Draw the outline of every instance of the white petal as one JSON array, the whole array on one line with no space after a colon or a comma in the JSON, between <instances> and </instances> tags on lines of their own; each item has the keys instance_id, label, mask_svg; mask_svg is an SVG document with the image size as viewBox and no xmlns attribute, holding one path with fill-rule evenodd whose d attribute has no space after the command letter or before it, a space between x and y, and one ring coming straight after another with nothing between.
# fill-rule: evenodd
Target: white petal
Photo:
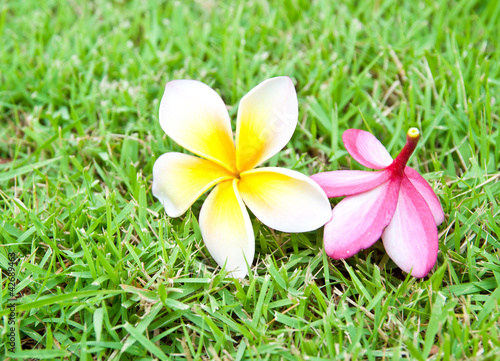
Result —
<instances>
[{"instance_id":1,"label":"white petal","mask_svg":"<svg viewBox=\"0 0 500 361\"><path fill-rule=\"evenodd\" d=\"M298 172L281 168L259 168L241 174L241 179L238 184L238 188L245 203L260 221L271 228L286 232L302 232L314 230L322 226L331 218L331 207L327 197L319 186L308 177Z\"/></svg>"},{"instance_id":2,"label":"white petal","mask_svg":"<svg viewBox=\"0 0 500 361\"><path fill-rule=\"evenodd\" d=\"M221 267L225 267L233 277L242 278L248 274L247 269L247 262L250 266L254 258L255 244L255 240L253 231L249 216L244 204L237 190L237 180L229 181L224 181L217 185L207 198L201 209L199 220L200 227L203 238L207 248L214 259Z\"/></svg>"},{"instance_id":3,"label":"white petal","mask_svg":"<svg viewBox=\"0 0 500 361\"><path fill-rule=\"evenodd\" d=\"M172 152L164 154L158 158L153 167L153 182L152 191L154 196L159 199L164 206L167 213L170 217L177 217L181 215L206 191L213 186L221 181L234 178L234 175L222 167L210 161L185 154Z\"/></svg>"},{"instance_id":4,"label":"white petal","mask_svg":"<svg viewBox=\"0 0 500 361\"><path fill-rule=\"evenodd\" d=\"M236 147L237 169L243 172L252 169L274 155L286 145L293 135L298 119L298 103L294 85L289 77L278 77L263 81L242 98L239 105L237 120Z\"/></svg>"},{"instance_id":5,"label":"white petal","mask_svg":"<svg viewBox=\"0 0 500 361\"><path fill-rule=\"evenodd\" d=\"M229 115L223 101L217 93L208 86L198 81L190 80L175 80L166 84L165 91L161 101L159 112L160 124L167 135L184 148L200 156L223 166L232 171L236 170L235 157L235 151Z\"/></svg>"}]
</instances>

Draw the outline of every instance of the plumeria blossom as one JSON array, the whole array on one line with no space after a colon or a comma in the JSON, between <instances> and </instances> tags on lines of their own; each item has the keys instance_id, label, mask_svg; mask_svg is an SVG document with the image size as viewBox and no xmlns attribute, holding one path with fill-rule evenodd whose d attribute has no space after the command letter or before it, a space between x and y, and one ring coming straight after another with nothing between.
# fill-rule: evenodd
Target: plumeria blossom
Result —
<instances>
[{"instance_id":1,"label":"plumeria blossom","mask_svg":"<svg viewBox=\"0 0 500 361\"><path fill-rule=\"evenodd\" d=\"M326 253L333 259L345 259L372 245L381 237L385 248L389 256L402 270L419 278L425 277L436 262L438 250L438 239L437 226L444 221L444 214L440 203L432 188L418 172L406 165L418 142L420 135L418 129L412 128L408 131L406 144L394 161L387 150L371 133L353 128L344 132L342 138L347 150L356 161L369 168L380 170L376 172L352 170L344 170L320 173L312 176L330 198L334 197L347 196L333 209L331 220L325 225L324 240Z\"/></svg>"},{"instance_id":2,"label":"plumeria blossom","mask_svg":"<svg viewBox=\"0 0 500 361\"><path fill-rule=\"evenodd\" d=\"M247 273L247 264L251 264L254 256L255 242L254 233L246 205L261 222L274 229L286 232L301 232L314 230L325 224L330 218L331 207L327 197L320 187L308 177L295 171L274 167L254 168L274 155L287 144L294 132L298 118L298 105L296 93L291 79L287 77L277 77L265 81L253 88L240 102L237 115L236 136L234 142L228 110L219 95L207 85L198 81L188 80L177 80L167 83L160 106L159 117L161 126L168 136L185 149L201 157L176 152L166 153L158 158L153 167L153 194L161 201L169 217L177 217L185 213L202 194L214 186L203 205L198 219L203 239L208 250L217 263L228 270L233 277L245 277Z\"/></svg>"}]
</instances>

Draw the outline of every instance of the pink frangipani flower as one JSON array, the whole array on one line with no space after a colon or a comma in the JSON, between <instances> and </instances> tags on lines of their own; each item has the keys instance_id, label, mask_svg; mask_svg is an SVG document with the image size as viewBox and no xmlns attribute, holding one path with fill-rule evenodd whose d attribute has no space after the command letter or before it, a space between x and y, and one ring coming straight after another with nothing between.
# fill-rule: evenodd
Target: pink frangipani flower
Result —
<instances>
[{"instance_id":1,"label":"pink frangipani flower","mask_svg":"<svg viewBox=\"0 0 500 361\"><path fill-rule=\"evenodd\" d=\"M346 259L371 246L381 237L385 248L389 256L402 270L419 278L425 277L436 263L438 250L438 239L437 226L444 221L444 214L439 200L431 187L419 173L406 165L418 142L420 134L418 129L412 128L408 131L406 144L394 161L382 144L370 133L362 130L350 129L344 132L342 138L347 150L356 161L369 168L380 170L376 172L351 170L343 170L314 174L311 178L321 186L329 198L347 196L333 208L331 220L325 225L324 234L325 251L332 259Z\"/></svg>"},{"instance_id":2,"label":"pink frangipani flower","mask_svg":"<svg viewBox=\"0 0 500 361\"><path fill-rule=\"evenodd\" d=\"M271 228L285 232L300 232L311 231L324 225L330 217L331 206L323 190L308 177L296 171L274 167L255 168L280 151L292 137L298 120L298 101L292 81L287 77L276 77L262 82L243 97L239 104L234 138L228 111L221 97L206 84L192 80L175 80L166 84L159 111L160 124L166 134L178 144L198 157L184 153L170 152L159 157L154 164L152 192L162 203L169 217L178 217L185 213L202 194L213 188L204 202L199 215L199 226L207 249L218 264L226 269L231 276L241 278L246 276L255 253L255 237L247 206L261 222Z\"/></svg>"}]
</instances>

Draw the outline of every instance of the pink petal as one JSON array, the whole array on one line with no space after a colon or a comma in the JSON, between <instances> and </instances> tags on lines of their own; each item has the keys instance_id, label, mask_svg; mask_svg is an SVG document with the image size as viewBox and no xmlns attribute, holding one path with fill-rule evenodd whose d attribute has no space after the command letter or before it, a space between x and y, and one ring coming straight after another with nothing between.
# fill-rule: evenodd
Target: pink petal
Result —
<instances>
[{"instance_id":1,"label":"pink petal","mask_svg":"<svg viewBox=\"0 0 500 361\"><path fill-rule=\"evenodd\" d=\"M386 250L391 259L404 271L412 274L412 276L420 278L425 277L436 262L438 250L438 238L437 227L432 214L426 202L407 177L403 176L401 184L397 207L391 222L382 235L383 242Z\"/></svg>"},{"instance_id":2,"label":"pink petal","mask_svg":"<svg viewBox=\"0 0 500 361\"><path fill-rule=\"evenodd\" d=\"M413 185L424 199L429 207L433 215L435 221L437 225L441 224L444 220L444 213L440 202L433 189L425 179L415 170L409 167L405 167L405 174Z\"/></svg>"},{"instance_id":3,"label":"pink petal","mask_svg":"<svg viewBox=\"0 0 500 361\"><path fill-rule=\"evenodd\" d=\"M393 177L386 182L371 190L363 193L347 197L343 200L333 209L332 218L325 226L324 235L325 250L328 256L335 259L344 259L352 256L361 250L369 247L375 243L380 237L384 229L390 222L396 207L401 178L399 177Z\"/></svg>"},{"instance_id":4,"label":"pink petal","mask_svg":"<svg viewBox=\"0 0 500 361\"><path fill-rule=\"evenodd\" d=\"M366 131L355 129L348 129L343 134L342 138L347 150L354 159L364 166L374 169L382 169L387 167L394 161L386 149L375 136Z\"/></svg>"},{"instance_id":5,"label":"pink petal","mask_svg":"<svg viewBox=\"0 0 500 361\"><path fill-rule=\"evenodd\" d=\"M323 190L329 198L356 194L364 192L374 188L387 181L390 177L391 173L387 171L376 172L351 170L344 171L334 171L315 174L310 177L323 189Z\"/></svg>"}]
</instances>

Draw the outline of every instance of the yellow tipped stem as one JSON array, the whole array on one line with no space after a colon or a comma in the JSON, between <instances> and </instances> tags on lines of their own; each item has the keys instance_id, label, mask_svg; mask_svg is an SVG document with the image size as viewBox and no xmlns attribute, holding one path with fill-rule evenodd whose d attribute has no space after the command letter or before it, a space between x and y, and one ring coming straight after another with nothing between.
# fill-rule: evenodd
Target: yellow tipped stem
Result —
<instances>
[{"instance_id":1,"label":"yellow tipped stem","mask_svg":"<svg viewBox=\"0 0 500 361\"><path fill-rule=\"evenodd\" d=\"M409 158L415 149L419 140L420 136L420 131L416 128L410 128L407 133L406 142L405 146L396 158L393 163L390 167L394 171L399 174L403 174L405 168Z\"/></svg>"},{"instance_id":2,"label":"yellow tipped stem","mask_svg":"<svg viewBox=\"0 0 500 361\"><path fill-rule=\"evenodd\" d=\"M408 137L413 139L421 137L420 136L420 130L419 132L418 128L410 128L407 133L407 135Z\"/></svg>"}]
</instances>

